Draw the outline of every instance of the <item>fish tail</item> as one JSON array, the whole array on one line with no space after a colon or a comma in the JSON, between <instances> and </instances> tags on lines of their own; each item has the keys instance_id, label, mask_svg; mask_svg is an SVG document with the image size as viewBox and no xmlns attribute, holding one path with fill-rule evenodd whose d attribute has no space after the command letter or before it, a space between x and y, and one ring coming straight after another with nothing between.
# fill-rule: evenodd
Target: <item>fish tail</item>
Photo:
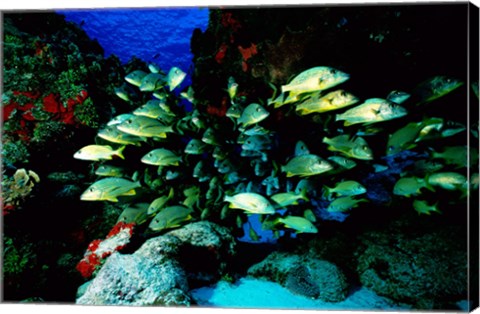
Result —
<instances>
[{"instance_id":1,"label":"fish tail","mask_svg":"<svg viewBox=\"0 0 480 314\"><path fill-rule=\"evenodd\" d=\"M275 218L272 223L274 226L279 224L282 223L283 223L283 219L280 217L276 218Z\"/></svg>"},{"instance_id":2,"label":"fish tail","mask_svg":"<svg viewBox=\"0 0 480 314\"><path fill-rule=\"evenodd\" d=\"M125 158L123 154L123 152L126 147L126 145L125 145L121 147L116 151L116 155L122 159L126 159Z\"/></svg>"},{"instance_id":3,"label":"fish tail","mask_svg":"<svg viewBox=\"0 0 480 314\"><path fill-rule=\"evenodd\" d=\"M427 174L424 179L423 178L425 184L425 188L433 192L436 192L435 188L430 184L428 180L429 180L429 174Z\"/></svg>"},{"instance_id":4,"label":"fish tail","mask_svg":"<svg viewBox=\"0 0 480 314\"><path fill-rule=\"evenodd\" d=\"M426 188L432 191L432 188L434 192L434 189L432 185L431 185L429 181L430 177L430 173L427 173L424 178L425 186Z\"/></svg>"},{"instance_id":5,"label":"fish tail","mask_svg":"<svg viewBox=\"0 0 480 314\"><path fill-rule=\"evenodd\" d=\"M333 189L325 185L323 186L325 190L324 191L322 195L324 197L330 200L330 199L332 192L330 191Z\"/></svg>"},{"instance_id":6,"label":"fish tail","mask_svg":"<svg viewBox=\"0 0 480 314\"><path fill-rule=\"evenodd\" d=\"M174 194L174 190L173 187L171 187L169 193L167 197L167 199L169 199L173 198Z\"/></svg>"},{"instance_id":7,"label":"fish tail","mask_svg":"<svg viewBox=\"0 0 480 314\"><path fill-rule=\"evenodd\" d=\"M223 202L231 202L231 197L227 195L225 195L223 200L225 201Z\"/></svg>"},{"instance_id":8,"label":"fish tail","mask_svg":"<svg viewBox=\"0 0 480 314\"><path fill-rule=\"evenodd\" d=\"M303 188L305 189L301 189L300 196L301 194L301 199L302 199L307 202L309 201L309 199L307 195L307 188Z\"/></svg>"}]
</instances>

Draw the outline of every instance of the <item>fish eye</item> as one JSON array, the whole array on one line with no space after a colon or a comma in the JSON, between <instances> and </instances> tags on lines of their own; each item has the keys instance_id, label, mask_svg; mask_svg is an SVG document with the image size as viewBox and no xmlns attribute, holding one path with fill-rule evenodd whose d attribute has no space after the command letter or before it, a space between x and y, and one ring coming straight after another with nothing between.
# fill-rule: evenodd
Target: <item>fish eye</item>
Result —
<instances>
[{"instance_id":1,"label":"fish eye","mask_svg":"<svg viewBox=\"0 0 480 314\"><path fill-rule=\"evenodd\" d=\"M95 190L93 188L89 188L88 190L89 192L93 192Z\"/></svg>"},{"instance_id":2,"label":"fish eye","mask_svg":"<svg viewBox=\"0 0 480 314\"><path fill-rule=\"evenodd\" d=\"M346 93L347 92L343 91L340 93L342 97L346 97Z\"/></svg>"},{"instance_id":3,"label":"fish eye","mask_svg":"<svg viewBox=\"0 0 480 314\"><path fill-rule=\"evenodd\" d=\"M331 69L333 70L330 70L331 75L332 74L336 74L337 71L335 69Z\"/></svg>"},{"instance_id":4,"label":"fish eye","mask_svg":"<svg viewBox=\"0 0 480 314\"><path fill-rule=\"evenodd\" d=\"M369 148L365 145L361 147L363 148L362 149L365 151L369 150L367 149Z\"/></svg>"},{"instance_id":5,"label":"fish eye","mask_svg":"<svg viewBox=\"0 0 480 314\"><path fill-rule=\"evenodd\" d=\"M251 144L251 141L249 140L247 140L247 144Z\"/></svg>"},{"instance_id":6,"label":"fish eye","mask_svg":"<svg viewBox=\"0 0 480 314\"><path fill-rule=\"evenodd\" d=\"M260 106L259 108L258 106L256 109L257 112L260 112L261 110Z\"/></svg>"}]
</instances>

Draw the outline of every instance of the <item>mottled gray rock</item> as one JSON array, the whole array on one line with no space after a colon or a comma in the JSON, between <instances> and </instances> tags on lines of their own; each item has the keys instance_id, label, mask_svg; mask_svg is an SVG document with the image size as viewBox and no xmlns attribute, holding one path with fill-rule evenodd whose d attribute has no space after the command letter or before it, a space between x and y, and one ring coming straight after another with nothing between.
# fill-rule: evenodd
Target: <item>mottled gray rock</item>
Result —
<instances>
[{"instance_id":1,"label":"mottled gray rock","mask_svg":"<svg viewBox=\"0 0 480 314\"><path fill-rule=\"evenodd\" d=\"M148 240L133 254L113 253L106 261L96 276L85 289L84 293L76 300L77 304L105 305L109 304L122 305L162 305L171 306L190 305L189 286L187 277L188 268L185 261L192 260L199 266L198 271L219 273L220 261L234 253L234 239L225 228L219 226L209 222L196 222L165 234ZM214 268L207 267L215 264ZM192 251L193 246L198 249Z\"/></svg>"},{"instance_id":2,"label":"mottled gray rock","mask_svg":"<svg viewBox=\"0 0 480 314\"><path fill-rule=\"evenodd\" d=\"M235 245L235 240L228 230L228 229L207 221L201 221L187 225L182 228L171 231L168 234L176 237L185 243L195 247L203 247L211 250L215 249L219 251L219 253L225 253L231 255L234 253Z\"/></svg>"},{"instance_id":3,"label":"mottled gray rock","mask_svg":"<svg viewBox=\"0 0 480 314\"><path fill-rule=\"evenodd\" d=\"M442 309L459 300L466 298L468 289L468 274L466 238L461 238L462 232L459 228L445 227L440 231L435 231L422 234L410 234L403 232L399 232L392 228L381 232L368 232L361 237L361 244L357 250L358 260L357 269L361 283L379 295L386 296L396 301L412 304L418 309Z\"/></svg>"},{"instance_id":4,"label":"mottled gray rock","mask_svg":"<svg viewBox=\"0 0 480 314\"><path fill-rule=\"evenodd\" d=\"M96 277L88 287L85 293L77 300L77 304L87 304L104 305L108 304L127 305L153 305L157 304L168 305L189 305L190 299L185 291L188 291L188 284L184 272L179 263L172 259L163 261L160 265L154 261L136 254L128 255L123 255L119 253L114 253L108 258Z\"/></svg>"},{"instance_id":5,"label":"mottled gray rock","mask_svg":"<svg viewBox=\"0 0 480 314\"><path fill-rule=\"evenodd\" d=\"M340 302L346 298L348 290L348 285L345 277L343 273L337 266L330 262L317 259L311 255L300 255L278 252L274 252L261 262L252 266L248 271L248 274L254 277L261 278L276 282L284 286L292 292L298 294L315 299L319 299L326 302Z\"/></svg>"}]
</instances>

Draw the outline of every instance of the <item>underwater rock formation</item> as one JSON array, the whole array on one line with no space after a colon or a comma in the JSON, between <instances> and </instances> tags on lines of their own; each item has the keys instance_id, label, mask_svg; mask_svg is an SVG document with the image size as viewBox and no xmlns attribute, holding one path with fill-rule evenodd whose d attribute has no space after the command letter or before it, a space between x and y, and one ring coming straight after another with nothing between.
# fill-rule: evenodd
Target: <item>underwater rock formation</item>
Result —
<instances>
[{"instance_id":1,"label":"underwater rock formation","mask_svg":"<svg viewBox=\"0 0 480 314\"><path fill-rule=\"evenodd\" d=\"M90 304L94 305L109 304L150 305L190 305L191 300L188 294L190 278L197 279L196 274L201 273L206 277L219 278L225 266L223 263L234 254L234 239L225 228L219 226L209 222L197 222L148 240L136 251L129 255L115 252L111 255L85 290L84 294L77 299L77 304Z\"/></svg>"},{"instance_id":2,"label":"underwater rock formation","mask_svg":"<svg viewBox=\"0 0 480 314\"><path fill-rule=\"evenodd\" d=\"M96 277L87 288L84 295L77 299L76 304L109 305L189 305L190 301L187 295L188 285L184 271L178 262L170 258L163 252L155 259L147 258L139 252L131 255L123 255L119 253L114 253L108 258ZM165 236L160 239L152 239L144 245L151 246L151 242L155 242L155 247L158 247L157 251L165 247L176 247L181 243L174 237Z\"/></svg>"},{"instance_id":3,"label":"underwater rock formation","mask_svg":"<svg viewBox=\"0 0 480 314\"><path fill-rule=\"evenodd\" d=\"M388 297L395 301L412 304L416 309L439 309L452 308L453 303L467 298L468 281L467 254L465 239L466 234L455 227L444 226L428 232L407 227L410 233L401 231L398 224L382 230L367 232L360 237L361 241L357 249L358 261L357 269L360 280L363 285L380 295Z\"/></svg>"},{"instance_id":4,"label":"underwater rock formation","mask_svg":"<svg viewBox=\"0 0 480 314\"><path fill-rule=\"evenodd\" d=\"M294 293L305 296L310 298L319 299L326 302L340 302L346 298L348 290L348 284L345 276L341 270L335 265L330 262L324 260L320 260L311 255L299 255L281 252L274 252L261 262L250 267L248 271L248 275L258 278L262 278L279 283Z\"/></svg>"}]
</instances>

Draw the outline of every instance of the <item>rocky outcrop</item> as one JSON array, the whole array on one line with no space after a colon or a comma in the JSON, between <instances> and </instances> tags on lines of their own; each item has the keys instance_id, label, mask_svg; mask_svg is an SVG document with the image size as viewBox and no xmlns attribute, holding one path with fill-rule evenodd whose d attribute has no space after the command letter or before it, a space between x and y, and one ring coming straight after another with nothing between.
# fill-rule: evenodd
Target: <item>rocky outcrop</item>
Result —
<instances>
[{"instance_id":1,"label":"rocky outcrop","mask_svg":"<svg viewBox=\"0 0 480 314\"><path fill-rule=\"evenodd\" d=\"M340 302L346 298L348 290L348 285L344 274L337 266L327 261L317 259L310 255L298 255L280 252L274 252L261 262L252 266L247 273L253 277L262 278L279 283L294 293L314 299L319 299L326 302Z\"/></svg>"},{"instance_id":2,"label":"rocky outcrop","mask_svg":"<svg viewBox=\"0 0 480 314\"><path fill-rule=\"evenodd\" d=\"M80 304L103 305L109 304L122 305L163 305L170 306L190 305L191 301L189 294L189 279L199 277L201 273L203 278L218 278L225 267L225 262L234 252L234 239L225 228L205 221L190 224L166 234L148 240L136 251L131 255L116 253L112 254L107 260L96 276L85 290L84 294L79 297L75 303ZM192 269L192 264L198 265Z\"/></svg>"},{"instance_id":3,"label":"rocky outcrop","mask_svg":"<svg viewBox=\"0 0 480 314\"><path fill-rule=\"evenodd\" d=\"M357 251L358 259L357 271L362 284L379 295L386 296L398 302L408 303L419 309L442 309L449 308L454 302L467 298L468 284L467 253L465 238L461 238L462 232L457 228L447 227L443 230L439 230L421 234L415 232L411 234L396 231L391 228L381 231L369 232L362 235L360 244Z\"/></svg>"}]
</instances>

